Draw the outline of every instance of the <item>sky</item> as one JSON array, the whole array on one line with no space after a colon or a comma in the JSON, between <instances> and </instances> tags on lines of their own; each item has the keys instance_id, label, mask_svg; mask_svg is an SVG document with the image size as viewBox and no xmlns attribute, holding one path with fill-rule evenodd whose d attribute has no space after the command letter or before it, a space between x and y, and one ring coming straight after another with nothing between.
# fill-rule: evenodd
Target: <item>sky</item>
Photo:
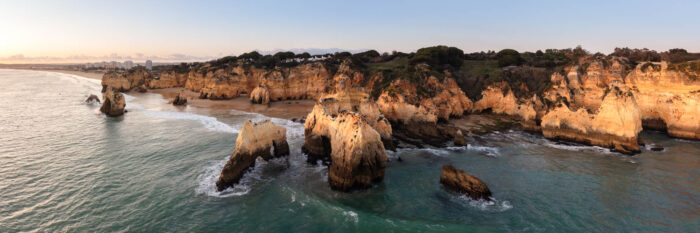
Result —
<instances>
[{"instance_id":1,"label":"sky","mask_svg":"<svg viewBox=\"0 0 700 233\"><path fill-rule=\"evenodd\" d=\"M437 45L455 46L467 52L472 52L510 48L523 51L551 48L570 48L579 45L592 52L610 53L615 47L647 48L662 51L678 47L700 53L700 1L614 1L531 1L527 0L457 1L365 1L361 0L347 1L268 1L264 0L248 1L142 1L114 0L108 1L44 0L0 0L0 63L57 62L92 60L203 60L255 50L266 51L297 49L340 49L357 51L369 49L410 52L422 47Z\"/></svg>"}]
</instances>

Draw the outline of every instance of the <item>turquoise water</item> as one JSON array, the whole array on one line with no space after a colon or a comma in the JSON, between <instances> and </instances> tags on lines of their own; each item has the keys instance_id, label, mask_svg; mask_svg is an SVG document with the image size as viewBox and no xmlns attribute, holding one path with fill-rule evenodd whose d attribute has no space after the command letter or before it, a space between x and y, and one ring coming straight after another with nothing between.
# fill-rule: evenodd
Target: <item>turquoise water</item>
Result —
<instances>
[{"instance_id":1,"label":"turquoise water","mask_svg":"<svg viewBox=\"0 0 700 233\"><path fill-rule=\"evenodd\" d=\"M538 135L515 131L493 133L471 141L468 147L437 149L404 149L391 153L384 182L369 190L350 193L332 192L326 182L327 170L324 166L307 164L300 148L303 141L303 125L282 119L272 120L288 128L291 156L257 164L236 189L217 194L214 184L220 170L234 149L236 134L244 121L268 119L263 115L232 111L173 107L156 94L134 94L127 96L129 112L124 117L108 118L98 113L99 106L82 103L89 94L100 94L99 82L64 74L30 71L0 70L0 220L0 232L356 232L698 232L700 225L700 142L672 139L659 132L643 132L642 137L646 142L665 146L663 153L644 150L642 154L632 157L615 154L601 148L557 143L545 139ZM442 164L452 164L485 181L494 194L494 202L473 201L444 190L438 182Z\"/></svg>"}]
</instances>

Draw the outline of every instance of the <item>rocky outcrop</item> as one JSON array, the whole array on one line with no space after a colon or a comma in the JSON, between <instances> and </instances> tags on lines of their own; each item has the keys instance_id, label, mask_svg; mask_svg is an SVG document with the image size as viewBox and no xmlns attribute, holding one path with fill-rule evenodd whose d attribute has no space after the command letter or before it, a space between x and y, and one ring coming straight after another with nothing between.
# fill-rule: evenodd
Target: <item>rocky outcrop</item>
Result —
<instances>
[{"instance_id":1,"label":"rocky outcrop","mask_svg":"<svg viewBox=\"0 0 700 233\"><path fill-rule=\"evenodd\" d=\"M517 99L511 89L504 83L497 83L497 84L490 86L482 92L482 98L474 104L473 112L491 112L497 114L503 114L517 117L521 122L525 129L537 131L539 127L537 122L538 118L538 111L535 109L541 109L543 105L538 96L534 95L529 99Z\"/></svg>"},{"instance_id":2,"label":"rocky outcrop","mask_svg":"<svg viewBox=\"0 0 700 233\"><path fill-rule=\"evenodd\" d=\"M111 87L120 92L125 92L130 90L138 86L145 84L146 80L150 75L145 69L139 68L141 69L134 69L126 71L112 71L104 74L101 83L103 87L103 92L106 92L107 87Z\"/></svg>"},{"instance_id":3,"label":"rocky outcrop","mask_svg":"<svg viewBox=\"0 0 700 233\"><path fill-rule=\"evenodd\" d=\"M619 85L615 85L604 98L601 105L597 111L593 113L589 113L586 109L580 108L576 111L571 111L567 105L561 103L542 118L541 126L543 135L547 138L569 140L613 149L626 154L632 154L640 152L638 144L638 133L642 130L641 121L641 113L632 93L623 86Z\"/></svg>"},{"instance_id":4,"label":"rocky outcrop","mask_svg":"<svg viewBox=\"0 0 700 233\"><path fill-rule=\"evenodd\" d=\"M236 147L232 155L225 165L216 184L218 191L222 191L237 184L247 170L254 165L257 158L260 157L265 160L277 157L284 156L289 154L289 147L286 140L286 128L277 125L267 120L254 123L249 121L244 124L236 140Z\"/></svg>"},{"instance_id":5,"label":"rocky outcrop","mask_svg":"<svg viewBox=\"0 0 700 233\"><path fill-rule=\"evenodd\" d=\"M174 99L173 104L174 105L183 105L187 104L187 98L184 90L180 90Z\"/></svg>"},{"instance_id":6,"label":"rocky outcrop","mask_svg":"<svg viewBox=\"0 0 700 233\"><path fill-rule=\"evenodd\" d=\"M419 82L414 82L403 79L398 79L392 82L378 98L377 103L382 113L392 124L395 137L415 145L420 146L425 143L435 146L441 146L446 142L453 140L456 136L456 130L443 127L439 123L454 117L461 117L465 112L469 112L472 108L473 103L467 98L465 93L459 88L452 78L444 77L441 81L433 75L429 75Z\"/></svg>"},{"instance_id":7,"label":"rocky outcrop","mask_svg":"<svg viewBox=\"0 0 700 233\"><path fill-rule=\"evenodd\" d=\"M311 160L320 159L326 159L330 162L328 179L331 187L336 190L347 191L357 188L369 188L372 183L382 181L387 160L384 141L391 138L391 127L389 123L380 113L375 103L369 101L367 94L354 90L350 91L342 91L335 94L322 97L307 117L305 123L305 142L302 148Z\"/></svg>"},{"instance_id":8,"label":"rocky outcrop","mask_svg":"<svg viewBox=\"0 0 700 233\"><path fill-rule=\"evenodd\" d=\"M104 93L103 98L103 103L100 109L100 111L104 113L108 116L113 116L111 117L119 116L123 115L126 104L123 94L117 91L111 87L107 87Z\"/></svg>"},{"instance_id":9,"label":"rocky outcrop","mask_svg":"<svg viewBox=\"0 0 700 233\"><path fill-rule=\"evenodd\" d=\"M443 165L442 170L440 177L440 183L444 185L447 188L452 190L466 195L475 200L491 200L492 194L488 187L484 182L477 178L465 173L464 171L457 169L450 165Z\"/></svg>"},{"instance_id":10,"label":"rocky outcrop","mask_svg":"<svg viewBox=\"0 0 700 233\"><path fill-rule=\"evenodd\" d=\"M93 94L92 94L84 101L89 104L96 103L100 103L100 100L98 96Z\"/></svg>"},{"instance_id":11,"label":"rocky outcrop","mask_svg":"<svg viewBox=\"0 0 700 233\"><path fill-rule=\"evenodd\" d=\"M147 87L151 89L171 88L174 87L184 87L187 79L189 75L188 73L180 73L172 71L167 72L162 72L148 79L147 80Z\"/></svg>"},{"instance_id":12,"label":"rocky outcrop","mask_svg":"<svg viewBox=\"0 0 700 233\"><path fill-rule=\"evenodd\" d=\"M270 95L268 89L264 87L260 86L257 86L250 94L250 99L253 104L269 104L270 100Z\"/></svg>"}]
</instances>

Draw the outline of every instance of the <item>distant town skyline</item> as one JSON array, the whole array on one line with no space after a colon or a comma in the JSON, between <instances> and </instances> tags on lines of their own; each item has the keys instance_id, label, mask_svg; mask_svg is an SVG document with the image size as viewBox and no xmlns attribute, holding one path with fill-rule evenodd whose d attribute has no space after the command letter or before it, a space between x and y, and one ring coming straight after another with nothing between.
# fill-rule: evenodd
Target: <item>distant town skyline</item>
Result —
<instances>
[{"instance_id":1,"label":"distant town skyline","mask_svg":"<svg viewBox=\"0 0 700 233\"><path fill-rule=\"evenodd\" d=\"M0 0L0 63L39 63L147 60L167 62L204 60L256 50L263 51L302 49L362 51L368 49L410 52L422 47L437 45L455 46L467 52L474 52L510 48L522 51L533 51L550 48L572 48L579 45L592 52L609 53L616 47L647 48L663 52L672 48L683 48L693 52L700 52L700 30L696 30L700 20L695 11L700 8L700 1L593 1L579 2L557 1L496 1L482 2L460 1L360 1L344 2L322 1L193 1L189 2L157 1L18 1Z\"/></svg>"}]
</instances>

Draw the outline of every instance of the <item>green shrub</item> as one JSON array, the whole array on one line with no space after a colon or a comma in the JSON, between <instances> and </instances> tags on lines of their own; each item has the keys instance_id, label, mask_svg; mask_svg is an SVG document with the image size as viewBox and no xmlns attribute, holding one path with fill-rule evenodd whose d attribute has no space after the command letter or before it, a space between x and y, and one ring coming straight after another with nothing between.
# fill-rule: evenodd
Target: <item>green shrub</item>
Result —
<instances>
[{"instance_id":1,"label":"green shrub","mask_svg":"<svg viewBox=\"0 0 700 233\"><path fill-rule=\"evenodd\" d=\"M518 51L511 49L503 49L496 54L496 59L497 57L499 67L511 66L512 65L517 66L522 64L524 60L523 59Z\"/></svg>"}]
</instances>

